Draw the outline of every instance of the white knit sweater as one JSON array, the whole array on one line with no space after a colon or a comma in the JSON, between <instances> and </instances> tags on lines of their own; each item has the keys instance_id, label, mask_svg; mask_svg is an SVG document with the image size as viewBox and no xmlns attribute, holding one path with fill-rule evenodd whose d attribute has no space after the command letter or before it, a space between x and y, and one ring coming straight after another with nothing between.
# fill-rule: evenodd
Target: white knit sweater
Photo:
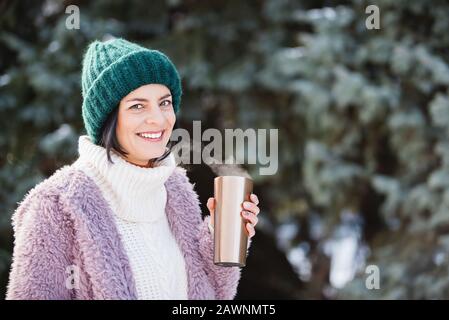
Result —
<instances>
[{"instance_id":1,"label":"white knit sweater","mask_svg":"<svg viewBox=\"0 0 449 320\"><path fill-rule=\"evenodd\" d=\"M158 166L153 168L144 168L131 164L118 155L111 151L111 157L114 164L108 162L105 148L93 144L88 136L84 135L79 137L79 159L73 164L82 170L96 182L105 198L110 205L129 260L135 281L138 299L187 299L187 276L184 259L181 251L170 229L165 212L165 207L167 196L164 184L176 166L173 153ZM209 226L212 234L214 230Z\"/></svg>"}]
</instances>

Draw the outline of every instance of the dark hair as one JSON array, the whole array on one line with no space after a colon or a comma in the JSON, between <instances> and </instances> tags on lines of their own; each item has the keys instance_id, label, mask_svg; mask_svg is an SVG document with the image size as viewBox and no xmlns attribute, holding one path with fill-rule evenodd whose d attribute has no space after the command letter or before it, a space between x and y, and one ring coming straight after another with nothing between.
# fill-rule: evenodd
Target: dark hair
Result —
<instances>
[{"instance_id":1,"label":"dark hair","mask_svg":"<svg viewBox=\"0 0 449 320\"><path fill-rule=\"evenodd\" d=\"M99 145L105 148L109 162L113 164L110 154L111 150L115 151L125 157L129 154L122 147L119 143L116 134L117 121L118 117L118 112L119 108L117 106L110 114L107 118L105 122L101 131L102 133ZM166 158L172 150L173 146L173 141L169 140L167 145L167 149L162 156L153 159L149 159L147 166L149 167L153 167L159 162Z\"/></svg>"}]
</instances>

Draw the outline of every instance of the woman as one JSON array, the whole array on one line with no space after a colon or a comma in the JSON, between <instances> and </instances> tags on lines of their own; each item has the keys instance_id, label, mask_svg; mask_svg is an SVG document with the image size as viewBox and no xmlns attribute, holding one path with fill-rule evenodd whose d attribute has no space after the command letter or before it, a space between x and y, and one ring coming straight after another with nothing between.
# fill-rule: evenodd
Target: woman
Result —
<instances>
[{"instance_id":1,"label":"woman","mask_svg":"<svg viewBox=\"0 0 449 320\"><path fill-rule=\"evenodd\" d=\"M94 41L88 48L83 60L82 83L83 104L82 114L87 135L79 136L79 157L73 164L65 166L30 191L12 216L15 242L7 299L233 299L241 276L239 267L220 267L213 264L213 228L214 198L209 198L207 206L211 214L202 219L197 195L187 177L185 170L175 165L174 157L168 146L182 95L181 82L177 70L167 56L156 50L150 50L122 39L116 39L105 42ZM259 211L257 197L251 194L251 201L244 203L242 212L249 237L253 237Z\"/></svg>"}]
</instances>

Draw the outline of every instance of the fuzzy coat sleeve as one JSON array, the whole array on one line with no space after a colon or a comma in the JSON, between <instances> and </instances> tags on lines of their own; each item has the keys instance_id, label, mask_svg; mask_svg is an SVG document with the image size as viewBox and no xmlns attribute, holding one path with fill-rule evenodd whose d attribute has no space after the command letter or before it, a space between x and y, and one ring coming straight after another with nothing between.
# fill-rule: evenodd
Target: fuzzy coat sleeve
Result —
<instances>
[{"instance_id":1,"label":"fuzzy coat sleeve","mask_svg":"<svg viewBox=\"0 0 449 320\"><path fill-rule=\"evenodd\" d=\"M209 226L210 220L210 216L206 216L202 222L199 229L199 249L205 266L206 272L216 288L216 299L223 300L230 300L234 299L237 292L237 289L241 275L241 267L224 267L215 265L213 261L214 259L214 244L213 231ZM248 249L250 246L252 240L249 240Z\"/></svg>"},{"instance_id":2,"label":"fuzzy coat sleeve","mask_svg":"<svg viewBox=\"0 0 449 320\"><path fill-rule=\"evenodd\" d=\"M60 209L58 196L53 195L47 196L39 192L32 195L28 195L15 211L12 219L14 232L14 243L13 258L7 290L6 299L48 300L53 299L71 299L71 293L70 284L66 285L70 275L67 271L71 264L70 222L65 218Z\"/></svg>"}]
</instances>

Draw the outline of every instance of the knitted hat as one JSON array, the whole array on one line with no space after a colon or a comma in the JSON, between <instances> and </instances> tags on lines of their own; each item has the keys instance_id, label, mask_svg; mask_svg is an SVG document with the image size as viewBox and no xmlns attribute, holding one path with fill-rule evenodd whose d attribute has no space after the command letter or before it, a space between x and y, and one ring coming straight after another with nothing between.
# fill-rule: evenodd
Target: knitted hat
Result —
<instances>
[{"instance_id":1,"label":"knitted hat","mask_svg":"<svg viewBox=\"0 0 449 320\"><path fill-rule=\"evenodd\" d=\"M105 42L95 41L89 45L84 57L82 72L82 93L83 97L82 116L87 133L95 144L99 144L101 137L101 131L108 116L119 104L120 100L134 90L143 85L155 83L162 84L169 88L173 99L174 112L178 112L181 100L182 90L180 77L175 67L168 57L160 51L147 49L123 39L113 39Z\"/></svg>"}]
</instances>

